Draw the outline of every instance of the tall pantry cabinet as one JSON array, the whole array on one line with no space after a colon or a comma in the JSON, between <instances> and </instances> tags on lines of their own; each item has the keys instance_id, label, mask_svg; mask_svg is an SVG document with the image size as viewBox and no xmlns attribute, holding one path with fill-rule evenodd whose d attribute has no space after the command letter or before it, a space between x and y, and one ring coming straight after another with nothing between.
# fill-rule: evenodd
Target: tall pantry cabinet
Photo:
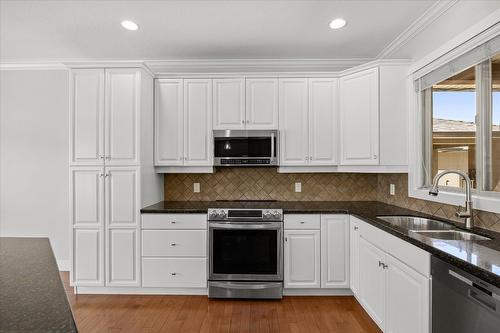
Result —
<instances>
[{"instance_id":1,"label":"tall pantry cabinet","mask_svg":"<svg viewBox=\"0 0 500 333\"><path fill-rule=\"evenodd\" d=\"M159 201L163 196L161 177L154 172L153 161L153 78L143 68L90 68L71 70L70 87L70 216L72 230L72 262L71 281L77 287L99 287L140 286L140 207Z\"/></svg>"}]
</instances>

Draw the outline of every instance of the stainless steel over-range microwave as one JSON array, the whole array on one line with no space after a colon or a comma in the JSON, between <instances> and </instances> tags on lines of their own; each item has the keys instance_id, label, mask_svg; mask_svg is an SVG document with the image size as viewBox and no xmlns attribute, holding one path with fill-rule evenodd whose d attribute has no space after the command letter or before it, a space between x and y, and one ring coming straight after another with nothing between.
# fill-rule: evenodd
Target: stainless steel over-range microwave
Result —
<instances>
[{"instance_id":1,"label":"stainless steel over-range microwave","mask_svg":"<svg viewBox=\"0 0 500 333\"><path fill-rule=\"evenodd\" d=\"M278 165L278 150L279 146L278 141L278 130L214 130L213 134L214 140L214 166L274 166Z\"/></svg>"}]
</instances>

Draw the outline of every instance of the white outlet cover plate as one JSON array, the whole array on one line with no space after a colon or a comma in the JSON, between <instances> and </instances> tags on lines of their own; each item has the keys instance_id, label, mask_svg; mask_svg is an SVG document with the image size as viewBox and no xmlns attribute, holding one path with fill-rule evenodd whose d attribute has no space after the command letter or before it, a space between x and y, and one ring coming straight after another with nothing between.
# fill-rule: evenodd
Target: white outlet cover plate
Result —
<instances>
[{"instance_id":1,"label":"white outlet cover plate","mask_svg":"<svg viewBox=\"0 0 500 333\"><path fill-rule=\"evenodd\" d=\"M302 186L301 182L296 182L295 185L295 192L300 193L298 192L302 192Z\"/></svg>"},{"instance_id":2,"label":"white outlet cover plate","mask_svg":"<svg viewBox=\"0 0 500 333\"><path fill-rule=\"evenodd\" d=\"M199 193L200 191L200 183L193 183L193 192L195 193Z\"/></svg>"},{"instance_id":3,"label":"white outlet cover plate","mask_svg":"<svg viewBox=\"0 0 500 333\"><path fill-rule=\"evenodd\" d=\"M390 190L389 188L390 192L390 195L395 195L395 184L390 184Z\"/></svg>"}]
</instances>

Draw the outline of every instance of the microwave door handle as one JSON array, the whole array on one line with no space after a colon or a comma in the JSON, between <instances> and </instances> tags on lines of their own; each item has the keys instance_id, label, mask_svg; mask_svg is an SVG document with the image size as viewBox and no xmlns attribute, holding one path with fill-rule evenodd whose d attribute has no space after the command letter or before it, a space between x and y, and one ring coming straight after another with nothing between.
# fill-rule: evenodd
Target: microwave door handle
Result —
<instances>
[{"instance_id":1,"label":"microwave door handle","mask_svg":"<svg viewBox=\"0 0 500 333\"><path fill-rule=\"evenodd\" d=\"M275 148L275 133L273 132L271 132L271 161L274 161L275 159L275 150L274 152Z\"/></svg>"}]
</instances>

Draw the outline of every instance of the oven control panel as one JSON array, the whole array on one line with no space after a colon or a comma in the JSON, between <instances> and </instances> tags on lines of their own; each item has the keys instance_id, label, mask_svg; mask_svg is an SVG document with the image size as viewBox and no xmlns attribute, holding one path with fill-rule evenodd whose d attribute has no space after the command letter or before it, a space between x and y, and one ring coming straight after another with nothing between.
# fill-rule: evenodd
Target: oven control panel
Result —
<instances>
[{"instance_id":1,"label":"oven control panel","mask_svg":"<svg viewBox=\"0 0 500 333\"><path fill-rule=\"evenodd\" d=\"M208 221L229 221L227 222L235 221L247 221L251 222L262 221L267 221L272 222L279 221L283 221L283 214L282 209L230 209L212 208L208 210Z\"/></svg>"}]
</instances>

